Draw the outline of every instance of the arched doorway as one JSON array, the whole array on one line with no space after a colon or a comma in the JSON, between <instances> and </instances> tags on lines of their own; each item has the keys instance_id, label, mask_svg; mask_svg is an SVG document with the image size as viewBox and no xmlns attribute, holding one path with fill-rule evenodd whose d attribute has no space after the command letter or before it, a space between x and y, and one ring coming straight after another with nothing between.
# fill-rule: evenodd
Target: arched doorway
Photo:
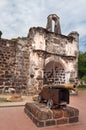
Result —
<instances>
[{"instance_id":1,"label":"arched doorway","mask_svg":"<svg viewBox=\"0 0 86 130\"><path fill-rule=\"evenodd\" d=\"M65 82L65 70L62 64L58 62L50 61L52 62L47 63L44 70L44 84L52 83L55 84L64 84Z\"/></svg>"}]
</instances>

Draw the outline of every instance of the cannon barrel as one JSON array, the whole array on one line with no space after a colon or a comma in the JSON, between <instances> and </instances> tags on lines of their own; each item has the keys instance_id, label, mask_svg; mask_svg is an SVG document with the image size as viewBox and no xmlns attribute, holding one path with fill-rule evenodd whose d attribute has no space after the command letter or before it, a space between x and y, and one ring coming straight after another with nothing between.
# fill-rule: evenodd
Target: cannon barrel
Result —
<instances>
[{"instance_id":1,"label":"cannon barrel","mask_svg":"<svg viewBox=\"0 0 86 130\"><path fill-rule=\"evenodd\" d=\"M55 85L51 85L52 87L59 88L65 88L71 90L76 90L76 86L73 84L57 84ZM42 87L50 87L50 85L47 85L47 84Z\"/></svg>"}]
</instances>

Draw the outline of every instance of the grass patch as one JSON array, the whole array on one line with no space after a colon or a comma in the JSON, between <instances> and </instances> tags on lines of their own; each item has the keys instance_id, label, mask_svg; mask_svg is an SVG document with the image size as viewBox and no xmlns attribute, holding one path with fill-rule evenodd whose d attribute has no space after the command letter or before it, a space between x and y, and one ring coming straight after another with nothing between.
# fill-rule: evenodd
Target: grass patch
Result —
<instances>
[{"instance_id":1,"label":"grass patch","mask_svg":"<svg viewBox=\"0 0 86 130\"><path fill-rule=\"evenodd\" d=\"M80 87L80 88L77 89L80 90L86 90L86 86L84 89L84 87Z\"/></svg>"},{"instance_id":2,"label":"grass patch","mask_svg":"<svg viewBox=\"0 0 86 130\"><path fill-rule=\"evenodd\" d=\"M0 97L0 103L4 102L8 102L6 98Z\"/></svg>"}]
</instances>

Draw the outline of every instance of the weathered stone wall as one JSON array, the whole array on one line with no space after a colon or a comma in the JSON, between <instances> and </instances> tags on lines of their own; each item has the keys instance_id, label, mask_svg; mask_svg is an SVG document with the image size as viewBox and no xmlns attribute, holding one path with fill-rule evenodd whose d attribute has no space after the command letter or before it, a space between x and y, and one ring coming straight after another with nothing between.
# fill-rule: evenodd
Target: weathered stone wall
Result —
<instances>
[{"instance_id":1,"label":"weathered stone wall","mask_svg":"<svg viewBox=\"0 0 86 130\"><path fill-rule=\"evenodd\" d=\"M2 85L8 86L12 86L13 84L14 77L15 73L15 64L16 60L15 62L16 58L16 42L14 42L7 40L0 39L0 86L4 86Z\"/></svg>"},{"instance_id":2,"label":"weathered stone wall","mask_svg":"<svg viewBox=\"0 0 86 130\"><path fill-rule=\"evenodd\" d=\"M55 73L50 77L49 81L50 83L50 80L55 79L55 82L53 83L74 83L74 81L77 76L77 72L78 66L77 68L78 62L78 38L79 36L77 32L73 32L71 33L67 36L65 36L61 34L56 34L52 32L49 32L45 29L40 27L36 28L35 27L30 29L28 37L29 37L30 40L31 38L32 50L30 54L30 62L31 66L30 70L31 70L34 76L32 81L33 83L33 80L35 85L39 84L40 81L42 86L44 78L44 70L46 69L45 75L49 75L48 73L53 73L51 72L54 63L55 64L57 64L54 66L58 67L59 72ZM50 64L47 68L46 65L50 63L51 65ZM39 79L38 81L38 77L40 77ZM48 79L49 76L46 78ZM59 66L57 65L60 64ZM54 79L53 77L54 74ZM59 67L60 65L60 69ZM52 61L52 64L51 63Z\"/></svg>"},{"instance_id":3,"label":"weathered stone wall","mask_svg":"<svg viewBox=\"0 0 86 130\"><path fill-rule=\"evenodd\" d=\"M20 88L27 88L28 79L29 69L29 45L27 40L25 39L27 38L20 38L22 39L18 39L17 42L16 50L16 54L15 59L16 57L16 63L15 68L16 74L15 81L16 79L15 86L16 86Z\"/></svg>"},{"instance_id":4,"label":"weathered stone wall","mask_svg":"<svg viewBox=\"0 0 86 130\"><path fill-rule=\"evenodd\" d=\"M25 39L21 40L23 39L19 39L12 41L14 40L8 40L0 39L0 85L1 89L3 87L8 87L6 88L12 87L13 89L13 87L17 89L20 88L27 88L27 80L28 76L29 64L29 57L28 44L26 40Z\"/></svg>"}]
</instances>

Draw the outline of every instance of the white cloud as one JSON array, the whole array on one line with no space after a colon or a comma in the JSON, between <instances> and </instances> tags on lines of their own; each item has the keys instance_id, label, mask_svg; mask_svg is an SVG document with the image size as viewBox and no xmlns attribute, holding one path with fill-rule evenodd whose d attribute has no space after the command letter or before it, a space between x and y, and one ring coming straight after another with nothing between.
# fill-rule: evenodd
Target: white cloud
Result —
<instances>
[{"instance_id":1,"label":"white cloud","mask_svg":"<svg viewBox=\"0 0 86 130\"><path fill-rule=\"evenodd\" d=\"M86 12L86 1L84 0L76 0L78 1L72 0L73 1L65 0L35 0L37 1L31 0L0 0L0 29L3 33L2 37L3 36L5 38L11 38L21 36L27 36L28 31L30 27L37 26L39 26L46 27L47 17L49 14L53 13L57 14L60 18L61 26L62 33L67 35L69 33L74 30L79 32L80 36L81 39L86 36Z\"/></svg>"}]
</instances>

